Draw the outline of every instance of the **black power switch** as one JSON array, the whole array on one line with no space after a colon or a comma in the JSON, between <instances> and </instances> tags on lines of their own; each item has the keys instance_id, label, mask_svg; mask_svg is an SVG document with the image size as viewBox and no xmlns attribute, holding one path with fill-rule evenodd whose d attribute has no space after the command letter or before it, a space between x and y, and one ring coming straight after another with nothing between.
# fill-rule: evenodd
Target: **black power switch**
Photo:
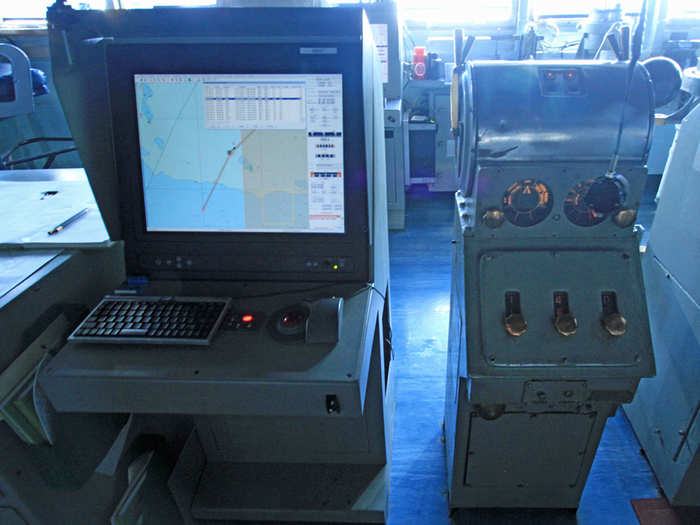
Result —
<instances>
[{"instance_id":1,"label":"black power switch","mask_svg":"<svg viewBox=\"0 0 700 525\"><path fill-rule=\"evenodd\" d=\"M330 395L326 395L326 410L328 414L336 414L340 413L341 407L337 395L334 394Z\"/></svg>"},{"instance_id":2,"label":"black power switch","mask_svg":"<svg viewBox=\"0 0 700 525\"><path fill-rule=\"evenodd\" d=\"M620 313L618 309L617 298L615 291L603 291L601 297L603 314L601 320L603 327L611 336L618 337L624 335L627 329L627 320Z\"/></svg>"},{"instance_id":3,"label":"black power switch","mask_svg":"<svg viewBox=\"0 0 700 525\"><path fill-rule=\"evenodd\" d=\"M506 330L511 336L518 337L524 334L527 330L527 323L521 311L520 298L520 293L516 291L510 291L505 293L505 303L504 326Z\"/></svg>"},{"instance_id":4,"label":"black power switch","mask_svg":"<svg viewBox=\"0 0 700 525\"><path fill-rule=\"evenodd\" d=\"M556 331L561 335L568 336L575 334L577 327L577 320L571 313L569 305L568 293L563 291L558 291L553 293L554 313L554 318L553 320Z\"/></svg>"}]
</instances>

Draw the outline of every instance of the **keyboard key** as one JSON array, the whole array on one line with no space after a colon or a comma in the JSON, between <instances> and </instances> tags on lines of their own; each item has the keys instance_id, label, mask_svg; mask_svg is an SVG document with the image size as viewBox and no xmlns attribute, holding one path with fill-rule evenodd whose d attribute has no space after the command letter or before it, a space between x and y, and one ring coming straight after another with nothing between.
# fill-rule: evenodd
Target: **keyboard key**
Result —
<instances>
[{"instance_id":1,"label":"keyboard key","mask_svg":"<svg viewBox=\"0 0 700 525\"><path fill-rule=\"evenodd\" d=\"M144 328L124 328L120 330L119 335L122 336L143 336L147 335L148 330Z\"/></svg>"}]
</instances>

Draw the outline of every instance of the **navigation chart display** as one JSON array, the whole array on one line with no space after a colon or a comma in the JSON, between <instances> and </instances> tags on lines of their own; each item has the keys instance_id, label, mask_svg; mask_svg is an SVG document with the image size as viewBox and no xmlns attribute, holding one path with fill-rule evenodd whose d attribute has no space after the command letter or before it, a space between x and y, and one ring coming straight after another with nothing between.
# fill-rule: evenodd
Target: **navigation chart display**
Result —
<instances>
[{"instance_id":1,"label":"navigation chart display","mask_svg":"<svg viewBox=\"0 0 700 525\"><path fill-rule=\"evenodd\" d=\"M134 74L147 231L329 233L345 233L342 98L342 75L222 75L200 74Z\"/></svg>"}]
</instances>

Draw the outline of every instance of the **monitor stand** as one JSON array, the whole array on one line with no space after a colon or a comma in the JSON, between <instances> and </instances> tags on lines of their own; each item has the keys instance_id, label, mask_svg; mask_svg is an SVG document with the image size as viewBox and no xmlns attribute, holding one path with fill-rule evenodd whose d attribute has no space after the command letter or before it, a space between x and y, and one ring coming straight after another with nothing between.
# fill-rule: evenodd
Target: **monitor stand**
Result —
<instances>
[{"instance_id":1,"label":"monitor stand","mask_svg":"<svg viewBox=\"0 0 700 525\"><path fill-rule=\"evenodd\" d=\"M389 368L391 352L388 336L388 303L374 288L340 285L319 289L317 283L311 291L276 294L246 292L251 298L233 300L235 313L253 315L258 323L249 329L239 323L222 329L209 347L67 343L46 368L39 381L58 412L109 413L131 413L146 418L157 414L190 424L190 433L175 462L167 485L185 523L213 520L384 522L388 484L387 473L393 400ZM332 309L342 312L337 326L338 342L306 343L303 338L285 340L273 329L279 316L299 305L311 305L327 317L316 334L328 337ZM196 295L206 295L234 284L199 283ZM167 289L173 295L190 295L189 283L177 283L179 290ZM228 296L241 297L240 290L226 289ZM157 286L147 294L165 292Z\"/></svg>"}]
</instances>

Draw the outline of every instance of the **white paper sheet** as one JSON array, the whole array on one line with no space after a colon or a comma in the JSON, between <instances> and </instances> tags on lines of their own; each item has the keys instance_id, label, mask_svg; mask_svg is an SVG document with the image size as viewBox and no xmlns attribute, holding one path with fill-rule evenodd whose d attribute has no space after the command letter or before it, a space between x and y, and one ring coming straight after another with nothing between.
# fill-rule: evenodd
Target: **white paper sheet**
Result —
<instances>
[{"instance_id":1,"label":"white paper sheet","mask_svg":"<svg viewBox=\"0 0 700 525\"><path fill-rule=\"evenodd\" d=\"M87 181L62 181L0 181L0 208L3 213L3 219L0 223L0 244L65 244L69 245L106 242L108 235L95 201L90 187ZM48 235L51 230L86 207L89 212L56 234ZM46 192L58 192L47 196Z\"/></svg>"},{"instance_id":2,"label":"white paper sheet","mask_svg":"<svg viewBox=\"0 0 700 525\"><path fill-rule=\"evenodd\" d=\"M388 74L388 28L387 24L371 24L371 28L375 45L380 62L382 73L382 79L383 83L387 83L389 81Z\"/></svg>"}]
</instances>

